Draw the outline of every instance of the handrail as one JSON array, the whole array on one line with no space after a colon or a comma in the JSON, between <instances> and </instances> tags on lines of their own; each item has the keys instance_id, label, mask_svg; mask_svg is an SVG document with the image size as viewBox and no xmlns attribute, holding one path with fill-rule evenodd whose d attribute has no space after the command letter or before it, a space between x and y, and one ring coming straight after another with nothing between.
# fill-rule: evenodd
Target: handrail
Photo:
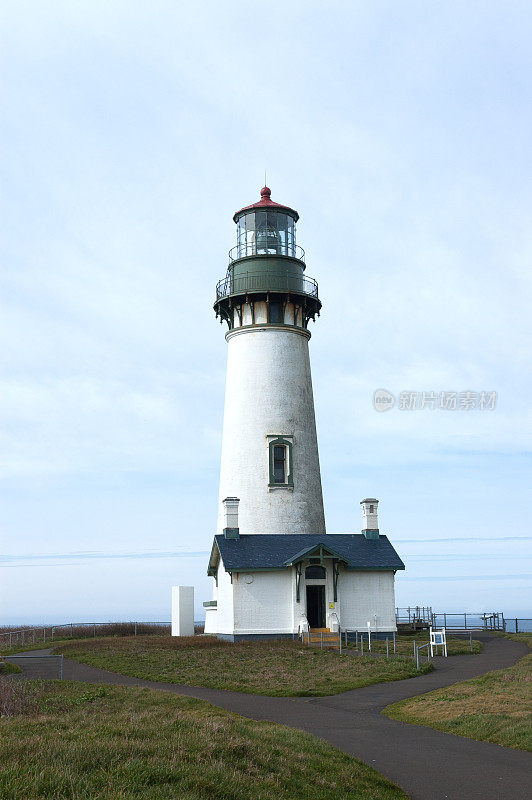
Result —
<instances>
[{"instance_id":1,"label":"handrail","mask_svg":"<svg viewBox=\"0 0 532 800\"><path fill-rule=\"evenodd\" d=\"M427 642L427 643L422 645L416 646L414 641L414 643L416 660L416 669L419 670L420 668L420 658L419 654L421 649L427 648L427 657L428 661L430 661L430 657L428 647L429 649L430 643L431 642Z\"/></svg>"},{"instance_id":2,"label":"handrail","mask_svg":"<svg viewBox=\"0 0 532 800\"><path fill-rule=\"evenodd\" d=\"M266 247L253 242L254 243L246 243L238 244L230 250L228 254L230 263L239 259L258 255L261 256L275 255L292 257L304 262L305 260L305 252L303 248L298 245L292 244L279 244Z\"/></svg>"},{"instance_id":3,"label":"handrail","mask_svg":"<svg viewBox=\"0 0 532 800\"><path fill-rule=\"evenodd\" d=\"M318 299L318 282L307 275L260 273L247 273L236 275L238 276L228 275L216 284L216 301L231 295L263 291L282 291L297 294L303 294Z\"/></svg>"}]
</instances>

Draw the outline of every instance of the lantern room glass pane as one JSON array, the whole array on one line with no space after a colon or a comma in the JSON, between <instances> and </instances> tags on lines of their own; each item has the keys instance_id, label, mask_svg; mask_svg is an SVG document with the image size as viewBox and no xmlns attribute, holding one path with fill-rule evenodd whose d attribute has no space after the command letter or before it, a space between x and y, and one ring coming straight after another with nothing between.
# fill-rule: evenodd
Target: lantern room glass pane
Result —
<instances>
[{"instance_id":1,"label":"lantern room glass pane","mask_svg":"<svg viewBox=\"0 0 532 800\"><path fill-rule=\"evenodd\" d=\"M245 215L238 220L237 229L237 240L238 250L237 254L239 258L246 255L246 220Z\"/></svg>"},{"instance_id":2,"label":"lantern room glass pane","mask_svg":"<svg viewBox=\"0 0 532 800\"><path fill-rule=\"evenodd\" d=\"M295 245L296 241L295 236L295 222L293 218L289 215L287 215L287 255L295 256Z\"/></svg>"},{"instance_id":3,"label":"lantern room glass pane","mask_svg":"<svg viewBox=\"0 0 532 800\"><path fill-rule=\"evenodd\" d=\"M267 213L264 211L255 212L255 231L256 253L259 254L267 254L268 250L267 221Z\"/></svg>"},{"instance_id":4,"label":"lantern room glass pane","mask_svg":"<svg viewBox=\"0 0 532 800\"><path fill-rule=\"evenodd\" d=\"M255 252L255 224L254 215L250 214L245 216L246 222L246 227L245 250L245 255L253 255Z\"/></svg>"}]
</instances>

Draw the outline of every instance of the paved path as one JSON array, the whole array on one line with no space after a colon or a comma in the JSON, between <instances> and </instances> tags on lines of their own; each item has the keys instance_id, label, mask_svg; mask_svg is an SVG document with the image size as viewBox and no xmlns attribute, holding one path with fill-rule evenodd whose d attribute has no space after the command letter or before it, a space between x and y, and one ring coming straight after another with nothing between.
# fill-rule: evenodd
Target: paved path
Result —
<instances>
[{"instance_id":1,"label":"paved path","mask_svg":"<svg viewBox=\"0 0 532 800\"><path fill-rule=\"evenodd\" d=\"M26 651L6 658L10 661L23 669L23 674L18 676L30 679L34 678L43 679L60 679L62 675L63 656L59 655L51 655L51 650L39 650L37 651Z\"/></svg>"},{"instance_id":2,"label":"paved path","mask_svg":"<svg viewBox=\"0 0 532 800\"><path fill-rule=\"evenodd\" d=\"M399 785L415 800L528 800L532 795L532 758L528 753L451 735L428 728L394 721L381 714L382 709L388 704L513 664L528 651L526 645L500 638L475 636L484 640L484 652L479 655L451 657L437 660L434 672L411 679L376 685L324 698L276 698L136 679L64 660L64 678L71 680L153 688L203 699L230 711L258 720L267 720L302 729L326 740L345 752L365 762Z\"/></svg>"}]
</instances>

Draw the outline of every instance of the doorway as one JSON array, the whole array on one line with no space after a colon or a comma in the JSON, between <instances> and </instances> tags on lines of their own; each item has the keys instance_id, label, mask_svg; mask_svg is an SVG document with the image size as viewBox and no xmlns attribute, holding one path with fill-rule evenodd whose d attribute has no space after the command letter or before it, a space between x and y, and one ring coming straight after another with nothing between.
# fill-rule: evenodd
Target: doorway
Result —
<instances>
[{"instance_id":1,"label":"doorway","mask_svg":"<svg viewBox=\"0 0 532 800\"><path fill-rule=\"evenodd\" d=\"M307 585L306 589L307 611L307 618L310 628L320 628L325 627L325 585Z\"/></svg>"}]
</instances>

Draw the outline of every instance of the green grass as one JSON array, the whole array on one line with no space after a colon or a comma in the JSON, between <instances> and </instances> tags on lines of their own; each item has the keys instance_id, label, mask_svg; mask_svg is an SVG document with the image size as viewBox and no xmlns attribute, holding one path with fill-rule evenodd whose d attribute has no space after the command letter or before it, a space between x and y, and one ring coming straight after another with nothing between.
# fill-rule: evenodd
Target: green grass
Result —
<instances>
[{"instance_id":1,"label":"green grass","mask_svg":"<svg viewBox=\"0 0 532 800\"><path fill-rule=\"evenodd\" d=\"M0 663L0 676L5 675L20 673L22 672L21 668L18 666L9 662Z\"/></svg>"},{"instance_id":2,"label":"green grass","mask_svg":"<svg viewBox=\"0 0 532 800\"><path fill-rule=\"evenodd\" d=\"M446 732L479 740L492 742L509 747L532 751L532 652L509 668L491 672L477 678L396 703L387 707L384 711L389 717L406 722L429 726ZM532 634L508 634L507 638L524 641L532 646Z\"/></svg>"},{"instance_id":3,"label":"green grass","mask_svg":"<svg viewBox=\"0 0 532 800\"><path fill-rule=\"evenodd\" d=\"M407 795L367 766L309 734L271 723L248 720L200 701L151 690L50 681L17 683L28 692L26 706L14 716L0 718L0 797L4 800L34 800L41 797L56 800L226 800L338 800L407 800Z\"/></svg>"},{"instance_id":4,"label":"green grass","mask_svg":"<svg viewBox=\"0 0 532 800\"><path fill-rule=\"evenodd\" d=\"M166 636L152 636L111 638L65 644L53 649L69 658L117 673L157 681L207 687L274 696L321 696L334 694L379 682L398 680L417 675L414 659L400 656L388 659L346 654L306 646L297 641L229 643L212 637L181 638ZM431 665L423 665L422 672L432 669Z\"/></svg>"}]
</instances>

